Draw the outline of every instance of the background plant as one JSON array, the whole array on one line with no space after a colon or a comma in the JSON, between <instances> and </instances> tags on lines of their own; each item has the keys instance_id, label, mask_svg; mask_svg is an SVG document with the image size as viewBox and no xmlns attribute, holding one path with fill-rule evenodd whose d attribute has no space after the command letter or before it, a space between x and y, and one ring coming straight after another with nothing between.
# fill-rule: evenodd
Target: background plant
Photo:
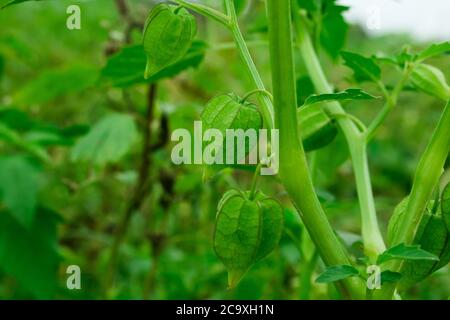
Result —
<instances>
[{"instance_id":1,"label":"background plant","mask_svg":"<svg viewBox=\"0 0 450 320\"><path fill-rule=\"evenodd\" d=\"M427 274L445 260L445 244L439 252L420 251L413 243L424 244L415 236L421 216L431 214L445 221L443 187L448 183L448 175L444 170L448 152L448 109L441 115L448 91L444 74L428 64L448 71L448 43L431 46L414 46L398 52L398 43L412 43L408 38L365 39L355 27L349 28L342 17L343 8L332 1L267 1L269 19L265 14L265 2L227 1L222 6L204 1L207 6L176 0L196 15L199 33L185 55L145 81L143 77L146 61L142 43L142 29L152 4L93 1L82 5L86 11L98 13L83 20L86 31L75 34L60 30L65 46L58 46L41 31L26 32L26 27L11 29L0 39L0 52L6 67L2 83L1 133L3 154L1 164L3 249L0 260L4 280L0 289L4 297L34 297L187 298L365 298L365 264L383 263L385 284L374 298L391 298L404 262L434 265ZM171 166L168 133L175 128L190 128L211 97L232 92L242 96L256 89L254 99L266 127L281 128L281 168L279 179L259 179L258 188L283 205L286 219L279 249L253 266L236 289L226 292L225 269L213 253L211 237L217 205L222 194L229 189L250 190L255 168L244 174L229 170L211 173L208 185L202 182L204 168ZM444 268L400 294L404 298L447 298L448 268ZM9 7L0 12L5 23L20 16L27 5L36 19L57 24L63 2L49 2ZM83 293L64 290L64 265L79 263L85 272ZM396 240L385 242L383 234L395 206L410 192ZM38 276L30 276L30 261L42 261ZM10 252L23 252L23 258L11 259ZM353 72L338 68L342 60ZM339 279L338 294L330 284ZM351 38L343 52L347 30ZM245 15L250 4L255 15ZM23 233L22 241L11 241ZM273 92L274 104L266 91ZM49 228L45 235L38 231ZM22 78L30 79L24 86Z\"/></svg>"}]
</instances>

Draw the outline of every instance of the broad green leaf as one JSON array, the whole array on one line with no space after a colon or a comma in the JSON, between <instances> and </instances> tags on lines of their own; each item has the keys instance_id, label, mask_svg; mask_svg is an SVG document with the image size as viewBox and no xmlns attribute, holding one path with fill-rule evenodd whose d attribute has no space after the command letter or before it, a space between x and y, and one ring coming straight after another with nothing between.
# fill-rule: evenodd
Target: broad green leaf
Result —
<instances>
[{"instance_id":1,"label":"broad green leaf","mask_svg":"<svg viewBox=\"0 0 450 320\"><path fill-rule=\"evenodd\" d=\"M18 4L25 2L34 1L44 1L42 0L8 0L8 1L1 5L0 8L1 9L3 9L10 6Z\"/></svg>"},{"instance_id":2,"label":"broad green leaf","mask_svg":"<svg viewBox=\"0 0 450 320\"><path fill-rule=\"evenodd\" d=\"M245 193L235 190L231 190L224 195L219 204L214 235L214 248L217 255L227 268L228 272L228 282L229 288L234 288L240 281L251 266L271 253L278 244L281 237L284 217L282 208L278 202L258 192L254 199L250 199L250 192Z\"/></svg>"},{"instance_id":3,"label":"broad green leaf","mask_svg":"<svg viewBox=\"0 0 450 320\"><path fill-rule=\"evenodd\" d=\"M418 64L414 69L412 73L410 78L412 83L414 87L424 92L425 93L447 102L450 98L450 88L447 83L444 73L439 69L433 66L425 64Z\"/></svg>"},{"instance_id":4,"label":"broad green leaf","mask_svg":"<svg viewBox=\"0 0 450 320\"><path fill-rule=\"evenodd\" d=\"M100 82L109 84L116 87L125 87L145 83L153 83L162 79L173 77L189 68L196 68L203 60L207 47L205 43L200 41L194 41L185 56L180 60L174 64L162 70L153 76L146 80L143 75L146 63L146 55L141 45L126 47L116 54L110 57L105 67L102 69Z\"/></svg>"},{"instance_id":5,"label":"broad green leaf","mask_svg":"<svg viewBox=\"0 0 450 320\"><path fill-rule=\"evenodd\" d=\"M322 17L322 23L320 36L321 44L322 46L331 57L335 59L339 56L340 51L341 51L345 44L347 34L349 27L345 21L343 14L349 8L347 7L333 4L327 6L325 12Z\"/></svg>"},{"instance_id":6,"label":"broad green leaf","mask_svg":"<svg viewBox=\"0 0 450 320\"><path fill-rule=\"evenodd\" d=\"M312 22L314 23L314 39L320 39L320 43L323 48L333 59L337 58L345 43L349 27L344 18L343 13L349 8L340 5L334 0L297 0L298 6L308 12Z\"/></svg>"},{"instance_id":7,"label":"broad green leaf","mask_svg":"<svg viewBox=\"0 0 450 320\"><path fill-rule=\"evenodd\" d=\"M439 257L431 253L421 249L419 245L410 245L400 244L391 248L390 248L383 253L378 257L377 263L380 264L387 262L391 260L424 260L439 261Z\"/></svg>"},{"instance_id":8,"label":"broad green leaf","mask_svg":"<svg viewBox=\"0 0 450 320\"><path fill-rule=\"evenodd\" d=\"M27 228L31 227L35 218L37 202L37 198L39 187L40 171L25 158L21 156L13 156L9 157L4 157L0 158L0 203L2 202L14 218L22 225Z\"/></svg>"},{"instance_id":9,"label":"broad green leaf","mask_svg":"<svg viewBox=\"0 0 450 320\"><path fill-rule=\"evenodd\" d=\"M394 283L400 281L402 278L403 277L401 273L395 272L388 270L386 270L381 273L381 284L390 283Z\"/></svg>"},{"instance_id":10,"label":"broad green leaf","mask_svg":"<svg viewBox=\"0 0 450 320\"><path fill-rule=\"evenodd\" d=\"M450 234L450 182L444 189L441 200L441 208L444 219L447 226L448 231Z\"/></svg>"},{"instance_id":11,"label":"broad green leaf","mask_svg":"<svg viewBox=\"0 0 450 320\"><path fill-rule=\"evenodd\" d=\"M34 121L28 116L28 114L16 108L8 107L0 108L0 123L1 123L10 128L19 131L26 131L30 129L34 125Z\"/></svg>"},{"instance_id":12,"label":"broad green leaf","mask_svg":"<svg viewBox=\"0 0 450 320\"><path fill-rule=\"evenodd\" d=\"M299 132L302 139L305 151L308 152L322 148L331 143L336 137L338 133L337 125L335 123L325 112L320 106L312 105L307 105L297 109L297 115Z\"/></svg>"},{"instance_id":13,"label":"broad green leaf","mask_svg":"<svg viewBox=\"0 0 450 320\"><path fill-rule=\"evenodd\" d=\"M305 105L309 105L321 102L337 101L356 100L370 100L379 98L368 93L361 89L347 89L346 91L330 94L312 95L305 100Z\"/></svg>"},{"instance_id":14,"label":"broad green leaf","mask_svg":"<svg viewBox=\"0 0 450 320\"><path fill-rule=\"evenodd\" d=\"M49 299L54 298L58 284L58 269L59 257L57 251L57 225L59 218L52 211L42 208L38 208L35 218L29 229L25 228L19 223L7 212L0 212L0 270L13 277L18 281L18 285L32 294L34 298L41 299Z\"/></svg>"},{"instance_id":15,"label":"broad green leaf","mask_svg":"<svg viewBox=\"0 0 450 320\"><path fill-rule=\"evenodd\" d=\"M129 151L137 136L137 130L132 116L121 114L112 114L105 117L94 126L87 135L81 138L72 149L71 156L72 161L90 162L99 165L104 165L108 163L113 163L118 161Z\"/></svg>"},{"instance_id":16,"label":"broad green leaf","mask_svg":"<svg viewBox=\"0 0 450 320\"><path fill-rule=\"evenodd\" d=\"M336 266L328 267L326 269L316 280L317 283L330 283L342 280L359 275L359 271L357 269L352 266L346 265L340 265Z\"/></svg>"},{"instance_id":17,"label":"broad green leaf","mask_svg":"<svg viewBox=\"0 0 450 320\"><path fill-rule=\"evenodd\" d=\"M433 44L429 47L420 53L417 58L418 61L422 61L442 54L450 52L450 42L447 41L439 44Z\"/></svg>"},{"instance_id":18,"label":"broad green leaf","mask_svg":"<svg viewBox=\"0 0 450 320\"><path fill-rule=\"evenodd\" d=\"M373 58L367 58L361 55L349 52L341 52L341 54L344 59L346 65L351 68L354 72L355 79L360 82L365 81L373 81L375 82L380 80L381 76L381 69L375 62Z\"/></svg>"},{"instance_id":19,"label":"broad green leaf","mask_svg":"<svg viewBox=\"0 0 450 320\"><path fill-rule=\"evenodd\" d=\"M71 94L83 91L93 86L98 78L98 72L95 68L86 66L72 66L66 69L45 71L42 73L35 79L29 82L15 95L14 100L18 105L41 104L46 103L54 99L67 94Z\"/></svg>"}]
</instances>

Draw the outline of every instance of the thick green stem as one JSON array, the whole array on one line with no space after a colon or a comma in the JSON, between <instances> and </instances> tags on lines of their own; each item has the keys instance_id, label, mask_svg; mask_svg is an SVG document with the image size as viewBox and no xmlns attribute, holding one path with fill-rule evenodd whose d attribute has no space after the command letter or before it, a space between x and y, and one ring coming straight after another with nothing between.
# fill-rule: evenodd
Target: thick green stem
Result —
<instances>
[{"instance_id":1,"label":"thick green stem","mask_svg":"<svg viewBox=\"0 0 450 320\"><path fill-rule=\"evenodd\" d=\"M366 255L374 262L378 255L385 251L386 248L378 224L369 170L366 148L366 140L365 135L351 119L347 117L338 117L338 123L346 138L349 148L352 160L360 205L362 225L362 233ZM334 92L329 84L312 44L309 36L298 12L295 12L295 18L300 46L301 54L312 81L316 89L319 94L328 94ZM346 112L338 102L330 102L325 105L326 110L332 114L345 114Z\"/></svg>"},{"instance_id":2,"label":"thick green stem","mask_svg":"<svg viewBox=\"0 0 450 320\"><path fill-rule=\"evenodd\" d=\"M267 0L267 6L269 25L269 34L275 114L275 128L279 129L280 159L280 165L279 176L288 193L299 211L311 237L325 262L328 266L343 265L349 265L350 261L345 250L339 241L326 216L316 194L310 177L305 153L298 134L296 116L296 93L292 41L291 11L290 0ZM338 287L345 298L362 298L364 294L364 284L359 278L350 278L338 283Z\"/></svg>"},{"instance_id":3,"label":"thick green stem","mask_svg":"<svg viewBox=\"0 0 450 320\"><path fill-rule=\"evenodd\" d=\"M409 245L413 242L417 229L425 211L428 201L432 198L434 189L438 185L444 165L449 153L450 145L450 100L445 108L441 118L425 151L420 161L416 172L412 189L401 228L395 236L393 240L393 245L404 243ZM377 296L378 298L387 299L391 297L395 288L393 285L386 285ZM402 265L401 261L394 261L385 267L394 271L400 271Z\"/></svg>"}]
</instances>

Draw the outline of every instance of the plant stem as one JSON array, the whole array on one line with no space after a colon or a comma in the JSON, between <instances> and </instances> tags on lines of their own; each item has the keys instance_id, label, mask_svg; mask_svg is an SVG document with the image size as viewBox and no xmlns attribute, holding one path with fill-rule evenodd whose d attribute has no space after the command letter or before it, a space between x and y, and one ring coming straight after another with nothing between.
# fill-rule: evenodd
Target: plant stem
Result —
<instances>
[{"instance_id":1,"label":"plant stem","mask_svg":"<svg viewBox=\"0 0 450 320\"><path fill-rule=\"evenodd\" d=\"M404 87L414 67L412 64L407 63L404 68L402 77L392 92L392 94L390 94L383 83L379 81L377 83L384 95L386 100L386 102L383 108L376 117L369 127L366 136L366 142L369 143L374 136L376 131L386 119L391 110L397 105L398 100L400 93Z\"/></svg>"},{"instance_id":2,"label":"plant stem","mask_svg":"<svg viewBox=\"0 0 450 320\"><path fill-rule=\"evenodd\" d=\"M425 211L428 202L433 195L435 189L439 182L445 162L448 156L450 147L450 100L446 106L430 141L418 165L415 176L412 189L402 222L404 223L401 228L395 236L393 240L393 246L403 243L410 244L413 242L417 229ZM391 285L386 285L380 292L379 297L383 299L392 297L395 286ZM386 266L389 270L397 271L401 270L402 263L398 261L394 261Z\"/></svg>"},{"instance_id":3,"label":"plant stem","mask_svg":"<svg viewBox=\"0 0 450 320\"><path fill-rule=\"evenodd\" d=\"M274 126L274 118L273 105L269 97L262 91L266 91L264 84L258 72L238 24L236 13L233 0L225 0L227 16L220 12L207 6L182 0L171 0L206 17L212 18L228 28L231 32L236 46L245 65L247 73L255 88L261 91L258 96L260 111L261 111L265 126L271 130Z\"/></svg>"},{"instance_id":4,"label":"plant stem","mask_svg":"<svg viewBox=\"0 0 450 320\"><path fill-rule=\"evenodd\" d=\"M378 255L385 251L386 248L378 224L369 171L368 161L366 151L366 140L365 135L352 120L347 117L339 117L337 121L346 138L350 152L356 181L361 213L362 227L362 234L364 245L366 255L374 262ZM296 9L295 16L296 25L300 44L301 54L309 74L315 87L319 94L329 94L334 92L330 86L314 49L299 12ZM330 102L325 105L325 109L332 114L347 114L338 102Z\"/></svg>"},{"instance_id":5,"label":"plant stem","mask_svg":"<svg viewBox=\"0 0 450 320\"><path fill-rule=\"evenodd\" d=\"M320 204L310 177L305 153L298 134L296 116L296 93L292 41L291 12L290 0L267 0L267 6L269 25L269 37L275 112L275 128L279 129L280 145L280 165L279 176L288 193L299 211L311 237L325 262L328 266L341 265L349 265L350 261L345 250L333 230ZM364 297L364 285L358 278L350 278L336 284L344 297L357 299Z\"/></svg>"},{"instance_id":6,"label":"plant stem","mask_svg":"<svg viewBox=\"0 0 450 320\"><path fill-rule=\"evenodd\" d=\"M229 17L218 11L205 5L197 3L193 3L188 1L182 0L170 0L197 13L212 19L226 26L230 25L230 21Z\"/></svg>"},{"instance_id":7,"label":"plant stem","mask_svg":"<svg viewBox=\"0 0 450 320\"><path fill-rule=\"evenodd\" d=\"M268 129L272 129L274 126L274 117L273 104L271 100L267 95L268 94L260 93L267 90L266 89L253 60L239 26L233 0L225 0L226 9L230 19L229 27L241 57L246 67L246 70L248 75L256 89L260 90L258 97L259 98L260 108L265 124Z\"/></svg>"},{"instance_id":8,"label":"plant stem","mask_svg":"<svg viewBox=\"0 0 450 320\"><path fill-rule=\"evenodd\" d=\"M310 299L311 287L312 284L311 279L314 273L319 257L317 250L314 250L314 252L310 260L305 263L304 267L301 271L301 273L299 283L299 299L302 300L308 300Z\"/></svg>"}]
</instances>

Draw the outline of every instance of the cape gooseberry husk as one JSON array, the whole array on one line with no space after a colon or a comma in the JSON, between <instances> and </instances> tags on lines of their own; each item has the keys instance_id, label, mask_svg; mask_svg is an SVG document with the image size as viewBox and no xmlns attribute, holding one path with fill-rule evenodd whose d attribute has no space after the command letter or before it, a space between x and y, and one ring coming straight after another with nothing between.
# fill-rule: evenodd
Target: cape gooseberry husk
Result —
<instances>
[{"instance_id":1,"label":"cape gooseberry husk","mask_svg":"<svg viewBox=\"0 0 450 320\"><path fill-rule=\"evenodd\" d=\"M267 256L273 251L280 241L283 229L284 213L282 206L275 200L258 191L253 197L250 192L244 192L236 190L230 190L224 195L219 204L216 220L216 225L214 235L214 248L217 255L225 266L228 272L228 288L232 289L236 287L246 273L253 265Z\"/></svg>"},{"instance_id":2,"label":"cape gooseberry husk","mask_svg":"<svg viewBox=\"0 0 450 320\"><path fill-rule=\"evenodd\" d=\"M144 76L147 79L164 69L178 62L188 51L196 34L197 27L195 18L185 9L181 7L162 3L155 6L151 11L146 22L143 34L143 44L144 50L147 56L147 63Z\"/></svg>"},{"instance_id":3,"label":"cape gooseberry husk","mask_svg":"<svg viewBox=\"0 0 450 320\"><path fill-rule=\"evenodd\" d=\"M447 102L450 98L450 88L447 83L444 73L439 69L433 66L425 64L419 64L414 70L411 76L411 81L414 86L420 90L430 95L440 99Z\"/></svg>"}]
</instances>

